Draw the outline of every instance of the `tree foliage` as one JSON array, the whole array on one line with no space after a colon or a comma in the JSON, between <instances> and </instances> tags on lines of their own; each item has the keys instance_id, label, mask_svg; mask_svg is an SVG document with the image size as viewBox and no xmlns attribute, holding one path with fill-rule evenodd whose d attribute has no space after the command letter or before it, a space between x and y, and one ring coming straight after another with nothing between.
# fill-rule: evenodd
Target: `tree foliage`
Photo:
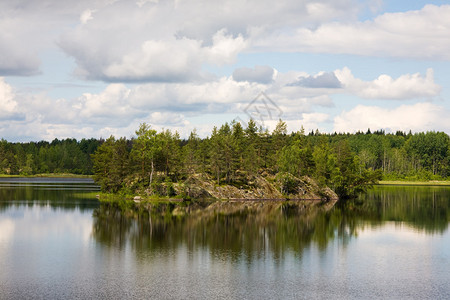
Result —
<instances>
[{"instance_id":1,"label":"tree foliage","mask_svg":"<svg viewBox=\"0 0 450 300\"><path fill-rule=\"evenodd\" d=\"M93 167L90 155L94 153L98 146L104 141L95 139L83 139L80 141L73 139L60 140L56 139L51 142L42 141L38 142L18 143L10 143L3 139L0 142L0 174L15 175L26 175L56 173L62 173L83 174L88 175L93 173Z\"/></svg>"},{"instance_id":2,"label":"tree foliage","mask_svg":"<svg viewBox=\"0 0 450 300\"><path fill-rule=\"evenodd\" d=\"M364 190L378 179L427 180L449 179L450 175L450 138L445 132L405 133L400 131L390 134L383 130L360 132L353 134L323 134L317 130L305 135L304 129L288 134L286 123L280 120L272 132L259 127L251 119L245 128L238 122L227 123L213 129L209 137L200 138L195 130L184 140L175 132L168 130L157 131L145 123L141 124L132 139L110 137L106 140L86 139L79 141L71 139L23 143L11 143L0 139L0 173L13 175L17 174L28 175L43 173L93 174L104 190L118 191L131 182L134 188L152 189L156 185L164 185L164 190L169 190L170 183L184 180L195 174L206 173L216 180L217 184L228 184L241 185L246 178L260 174L275 175L279 173L295 177L308 176L315 178L319 184L329 186L342 197L353 197ZM285 188L290 189L289 179Z\"/></svg>"}]
</instances>

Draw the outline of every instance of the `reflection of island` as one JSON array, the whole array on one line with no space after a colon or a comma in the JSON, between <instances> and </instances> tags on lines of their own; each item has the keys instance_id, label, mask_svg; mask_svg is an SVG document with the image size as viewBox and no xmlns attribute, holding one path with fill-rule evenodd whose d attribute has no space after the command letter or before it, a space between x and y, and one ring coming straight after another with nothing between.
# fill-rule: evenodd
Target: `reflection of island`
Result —
<instances>
[{"instance_id":1,"label":"reflection of island","mask_svg":"<svg viewBox=\"0 0 450 300\"><path fill-rule=\"evenodd\" d=\"M94 213L93 237L102 244L122 248L129 246L138 251L157 251L180 246L184 246L191 250L201 247L228 253L231 258L244 255L249 258L268 250L275 256L280 257L287 250L300 254L309 245L314 244L320 249L325 249L331 240L338 238L345 244L361 230L370 226L380 226L389 221L400 222L426 233L441 233L447 229L449 220L450 192L448 188L435 189L428 187L397 187L393 188L383 187L376 189L359 201L342 203L329 210L317 208L302 210L295 206L276 204L258 210L248 204L246 209L231 209L227 212L213 209L204 209L193 213L185 214L174 209L166 210L160 207L151 213L147 210L140 211L120 209L117 205L103 203Z\"/></svg>"},{"instance_id":2,"label":"reflection of island","mask_svg":"<svg viewBox=\"0 0 450 300\"><path fill-rule=\"evenodd\" d=\"M213 209L208 209L185 215L141 213L127 216L115 205L103 204L94 212L94 222L93 235L96 240L107 245L122 248L129 244L132 248L154 250L160 250L184 245L190 250L200 247L204 247L219 251L225 251L232 256L244 254L248 257L259 254L269 248L274 255L282 255L285 249L289 249L300 254L306 246L315 241L321 246L326 246L326 239L333 234L333 226L330 227L329 218L324 217L325 211L318 209L300 213L297 207L286 206L281 208L278 204L266 205L265 209L255 210L251 208L243 209L230 209L230 213L219 212ZM323 231L329 231L325 236ZM325 219L329 220L324 224Z\"/></svg>"}]
</instances>

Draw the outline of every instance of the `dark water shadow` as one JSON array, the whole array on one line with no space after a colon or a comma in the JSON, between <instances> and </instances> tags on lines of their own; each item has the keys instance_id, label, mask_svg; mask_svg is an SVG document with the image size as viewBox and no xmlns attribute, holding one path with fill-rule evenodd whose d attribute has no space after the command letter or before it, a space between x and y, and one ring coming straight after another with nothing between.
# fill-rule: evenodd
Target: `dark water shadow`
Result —
<instances>
[{"instance_id":1,"label":"dark water shadow","mask_svg":"<svg viewBox=\"0 0 450 300\"><path fill-rule=\"evenodd\" d=\"M441 234L447 230L450 218L450 187L435 188L429 187L378 187L356 200L339 203L330 211L314 210L307 213L294 213L285 210L273 211L269 214L253 213L249 211L226 215L213 212L209 214L176 216L170 213L164 214L151 214L146 211L130 210L126 211L116 206L103 203L94 213L93 237L101 244L117 248L130 246L138 252L145 251L154 252L184 246L190 251L200 248L206 248L215 253L225 253L230 260L246 257L250 260L270 252L274 258L283 257L286 250L300 256L305 249L314 244L321 252L325 250L330 242L337 239L344 245L358 236L358 232L368 227L377 227L389 222L396 222L404 224L427 234Z\"/></svg>"}]
</instances>

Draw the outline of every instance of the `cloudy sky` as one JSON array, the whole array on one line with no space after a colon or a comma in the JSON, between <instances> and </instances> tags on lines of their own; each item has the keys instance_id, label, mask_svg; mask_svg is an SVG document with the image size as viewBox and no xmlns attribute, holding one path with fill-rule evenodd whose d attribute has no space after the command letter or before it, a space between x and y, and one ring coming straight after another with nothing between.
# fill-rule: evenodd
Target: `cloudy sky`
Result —
<instances>
[{"instance_id":1,"label":"cloudy sky","mask_svg":"<svg viewBox=\"0 0 450 300\"><path fill-rule=\"evenodd\" d=\"M147 122L155 128L177 130L185 137L194 127L201 136L209 135L211 128L236 119L245 123L251 117L271 130L279 117L287 122L289 131L298 131L302 124L307 131L318 129L322 132L350 132L383 129L387 131L450 131L450 6L447 1L317 0L252 1L178 0L77 0L6 0L0 2L0 137L10 141L51 140L55 138L107 137L111 135L131 137L141 122Z\"/></svg>"}]
</instances>

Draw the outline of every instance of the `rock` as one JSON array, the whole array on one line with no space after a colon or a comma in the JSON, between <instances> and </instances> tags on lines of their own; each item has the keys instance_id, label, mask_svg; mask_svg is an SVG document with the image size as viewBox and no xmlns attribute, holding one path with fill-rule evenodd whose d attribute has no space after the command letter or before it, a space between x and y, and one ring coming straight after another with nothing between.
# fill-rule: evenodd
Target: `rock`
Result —
<instances>
[{"instance_id":1,"label":"rock","mask_svg":"<svg viewBox=\"0 0 450 300\"><path fill-rule=\"evenodd\" d=\"M141 201L143 199L139 196L136 196L133 198L134 202L138 202L137 203Z\"/></svg>"},{"instance_id":2,"label":"rock","mask_svg":"<svg viewBox=\"0 0 450 300\"><path fill-rule=\"evenodd\" d=\"M215 180L205 174L193 174L183 183L179 185L175 184L175 189L180 192L183 191L193 199L282 199L286 198L295 199L337 199L337 195L333 191L326 187L321 187L312 179L306 176L299 178L286 173L284 176L290 179L293 184L295 184L295 188L284 194L280 192L282 189L280 178L265 177L260 175L254 175L245 177L242 173L238 176L248 184L236 186L223 184L218 186Z\"/></svg>"}]
</instances>

